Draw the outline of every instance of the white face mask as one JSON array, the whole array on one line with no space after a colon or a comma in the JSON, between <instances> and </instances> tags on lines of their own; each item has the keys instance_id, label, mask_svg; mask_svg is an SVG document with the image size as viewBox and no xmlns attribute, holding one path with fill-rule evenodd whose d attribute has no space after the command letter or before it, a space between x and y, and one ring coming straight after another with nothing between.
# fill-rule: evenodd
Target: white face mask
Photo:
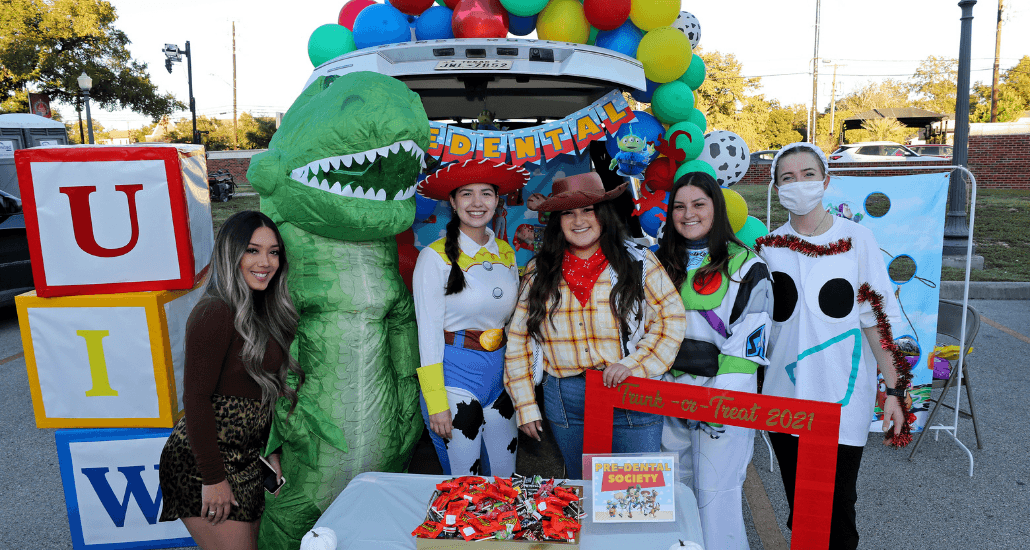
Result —
<instances>
[{"instance_id":1,"label":"white face mask","mask_svg":"<svg viewBox=\"0 0 1030 550\"><path fill-rule=\"evenodd\" d=\"M796 182L780 186L778 190L779 200L782 206L795 215L802 215L807 214L820 206L824 191L824 180Z\"/></svg>"}]
</instances>

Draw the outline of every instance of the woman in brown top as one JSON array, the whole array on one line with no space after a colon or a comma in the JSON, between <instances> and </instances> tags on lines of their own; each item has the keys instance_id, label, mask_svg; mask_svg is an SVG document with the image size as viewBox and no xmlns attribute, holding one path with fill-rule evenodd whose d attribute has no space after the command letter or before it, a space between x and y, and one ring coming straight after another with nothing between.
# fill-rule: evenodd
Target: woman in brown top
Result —
<instances>
[{"instance_id":1,"label":"woman in brown top","mask_svg":"<svg viewBox=\"0 0 1030 550\"><path fill-rule=\"evenodd\" d=\"M218 232L210 266L211 276L205 296L189 316L185 341L186 354L183 403L186 415L177 423L162 453L159 472L164 504L161 521L181 520L202 549L255 549L260 516L264 508L263 479L259 458L266 444L274 405L280 395L288 399L291 412L297 401L297 391L286 383L288 373L295 375L298 390L304 375L288 352L296 332L298 318L286 287L287 261L282 240L273 221L260 212L242 211L228 219ZM277 453L267 457L278 477L282 477Z\"/></svg>"}]
</instances>

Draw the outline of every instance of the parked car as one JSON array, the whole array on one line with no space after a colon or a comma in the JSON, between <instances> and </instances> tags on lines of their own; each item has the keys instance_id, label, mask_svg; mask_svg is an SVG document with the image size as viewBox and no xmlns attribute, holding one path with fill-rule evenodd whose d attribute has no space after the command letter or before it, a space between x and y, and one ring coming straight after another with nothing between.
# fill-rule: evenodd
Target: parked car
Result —
<instances>
[{"instance_id":1,"label":"parked car","mask_svg":"<svg viewBox=\"0 0 1030 550\"><path fill-rule=\"evenodd\" d=\"M763 150L751 154L750 159L750 163L753 165L767 165L771 164L778 150Z\"/></svg>"},{"instance_id":2,"label":"parked car","mask_svg":"<svg viewBox=\"0 0 1030 550\"><path fill-rule=\"evenodd\" d=\"M921 144L919 145L909 145L908 148L923 156L936 156L949 158L953 157L953 145L937 144Z\"/></svg>"},{"instance_id":3,"label":"parked car","mask_svg":"<svg viewBox=\"0 0 1030 550\"><path fill-rule=\"evenodd\" d=\"M33 283L28 244L21 200L10 194L0 191L0 307L13 304L15 296L33 289Z\"/></svg>"},{"instance_id":4,"label":"parked car","mask_svg":"<svg viewBox=\"0 0 1030 550\"><path fill-rule=\"evenodd\" d=\"M900 161L938 160L944 157L924 156L901 144L885 141L876 142L862 142L843 145L829 155L829 162L867 162Z\"/></svg>"}]
</instances>

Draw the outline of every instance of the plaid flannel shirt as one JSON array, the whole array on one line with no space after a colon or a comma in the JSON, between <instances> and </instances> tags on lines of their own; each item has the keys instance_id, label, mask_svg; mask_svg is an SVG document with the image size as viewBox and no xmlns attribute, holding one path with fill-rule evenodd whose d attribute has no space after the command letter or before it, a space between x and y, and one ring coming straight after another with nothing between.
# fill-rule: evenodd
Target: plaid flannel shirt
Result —
<instances>
[{"instance_id":1,"label":"plaid flannel shirt","mask_svg":"<svg viewBox=\"0 0 1030 550\"><path fill-rule=\"evenodd\" d=\"M553 316L541 322L543 366L548 374L561 378L575 376L591 368L602 369L613 363L620 363L630 369L632 376L654 378L668 371L680 348L686 329L686 318L682 300L669 277L651 252L644 251L644 334L633 353L623 357L618 320L611 312L609 299L612 287L609 270L605 269L594 285L589 302L582 307L563 278L559 285L561 303ZM532 372L532 347L526 324L528 316L528 290L533 277L528 274L508 330L508 340L505 362L504 382L516 408L518 426L543 418L536 403Z\"/></svg>"}]
</instances>

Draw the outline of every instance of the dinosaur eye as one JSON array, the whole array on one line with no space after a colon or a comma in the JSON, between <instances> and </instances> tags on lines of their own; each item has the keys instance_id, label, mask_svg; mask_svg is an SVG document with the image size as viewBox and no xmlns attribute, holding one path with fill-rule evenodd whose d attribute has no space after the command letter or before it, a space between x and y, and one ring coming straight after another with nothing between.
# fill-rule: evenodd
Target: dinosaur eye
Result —
<instances>
[{"instance_id":1,"label":"dinosaur eye","mask_svg":"<svg viewBox=\"0 0 1030 550\"><path fill-rule=\"evenodd\" d=\"M322 89L324 90L328 88L338 77L338 75L325 76L322 82Z\"/></svg>"},{"instance_id":2,"label":"dinosaur eye","mask_svg":"<svg viewBox=\"0 0 1030 550\"><path fill-rule=\"evenodd\" d=\"M351 104L356 102L360 104L359 107L363 106L365 102L365 99L357 95L350 95L343 99L341 106L341 110L345 110L349 108Z\"/></svg>"}]
</instances>

